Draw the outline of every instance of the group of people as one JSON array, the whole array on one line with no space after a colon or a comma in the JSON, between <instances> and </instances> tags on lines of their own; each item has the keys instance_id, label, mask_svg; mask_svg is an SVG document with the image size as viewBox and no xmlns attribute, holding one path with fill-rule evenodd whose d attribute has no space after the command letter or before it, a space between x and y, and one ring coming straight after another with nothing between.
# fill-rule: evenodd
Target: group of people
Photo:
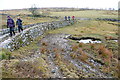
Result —
<instances>
[{"instance_id":1,"label":"group of people","mask_svg":"<svg viewBox=\"0 0 120 80\"><path fill-rule=\"evenodd\" d=\"M14 34L15 36L15 30L14 32L15 24L15 23L13 19L9 16L7 16L8 20L7 18L7 28L11 29L10 30L10 36L11 38ZM16 24L18 27L19 34L21 31L23 31L22 24L22 19L21 21L20 17L18 17L16 23ZM75 20L75 16L70 17L70 16L67 17L66 15L65 18L66 22L68 19L70 21L72 17L72 20Z\"/></svg>"},{"instance_id":2,"label":"group of people","mask_svg":"<svg viewBox=\"0 0 120 80\"><path fill-rule=\"evenodd\" d=\"M66 16L64 17L66 21L69 20L70 22L71 18L69 15L68 17ZM75 20L75 16L72 16L72 20Z\"/></svg>"},{"instance_id":3,"label":"group of people","mask_svg":"<svg viewBox=\"0 0 120 80\"><path fill-rule=\"evenodd\" d=\"M7 28L11 29L10 30L10 36L11 38L14 34L15 36L15 30L14 32L15 24L15 23L13 19L9 16L7 16L8 20L7 18ZM21 31L23 31L22 24L22 19L21 21L20 17L18 17L16 23L16 24L18 27L19 34Z\"/></svg>"}]
</instances>

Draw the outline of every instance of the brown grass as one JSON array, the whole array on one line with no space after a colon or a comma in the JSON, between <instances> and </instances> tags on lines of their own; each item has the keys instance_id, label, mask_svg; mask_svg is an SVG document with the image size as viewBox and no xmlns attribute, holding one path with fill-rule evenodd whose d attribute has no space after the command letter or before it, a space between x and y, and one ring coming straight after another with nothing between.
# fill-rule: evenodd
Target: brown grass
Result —
<instances>
[{"instance_id":1,"label":"brown grass","mask_svg":"<svg viewBox=\"0 0 120 80\"><path fill-rule=\"evenodd\" d=\"M77 55L74 53L70 53L70 55L73 59L77 58Z\"/></svg>"},{"instance_id":2,"label":"brown grass","mask_svg":"<svg viewBox=\"0 0 120 80\"><path fill-rule=\"evenodd\" d=\"M102 59L103 57L103 59L107 66L108 65L111 63L111 60L113 56L112 51L109 50L103 46L101 46L100 45L99 50L98 52L101 57Z\"/></svg>"},{"instance_id":3,"label":"brown grass","mask_svg":"<svg viewBox=\"0 0 120 80\"><path fill-rule=\"evenodd\" d=\"M112 51L111 51L106 48L104 48L106 47L101 45L98 49L99 51L98 50L100 56L101 55L103 57L107 57L107 58L111 57L112 59Z\"/></svg>"},{"instance_id":4,"label":"brown grass","mask_svg":"<svg viewBox=\"0 0 120 80\"><path fill-rule=\"evenodd\" d=\"M59 58L60 61L61 57L59 53L55 53L55 57L58 61Z\"/></svg>"},{"instance_id":5,"label":"brown grass","mask_svg":"<svg viewBox=\"0 0 120 80\"><path fill-rule=\"evenodd\" d=\"M90 44L91 48L91 49L95 49L95 44Z\"/></svg>"},{"instance_id":6,"label":"brown grass","mask_svg":"<svg viewBox=\"0 0 120 80\"><path fill-rule=\"evenodd\" d=\"M59 50L57 48L53 48L53 52L58 53Z\"/></svg>"},{"instance_id":7,"label":"brown grass","mask_svg":"<svg viewBox=\"0 0 120 80\"><path fill-rule=\"evenodd\" d=\"M43 72L39 69L37 68L39 66L34 63L25 61L26 62L21 62L23 61L19 62L17 65L16 64L14 69L16 69L16 73L12 73L14 74L16 78L31 78L37 76L35 75L40 75L37 77L42 77ZM37 67L33 66L35 64ZM23 67L23 65L24 65L24 66Z\"/></svg>"},{"instance_id":8,"label":"brown grass","mask_svg":"<svg viewBox=\"0 0 120 80\"><path fill-rule=\"evenodd\" d=\"M41 47L43 48L40 48L41 53L43 53L43 54L47 52L47 49L45 47Z\"/></svg>"},{"instance_id":9,"label":"brown grass","mask_svg":"<svg viewBox=\"0 0 120 80\"><path fill-rule=\"evenodd\" d=\"M113 37L111 36L105 36L105 39L108 40L113 39Z\"/></svg>"},{"instance_id":10,"label":"brown grass","mask_svg":"<svg viewBox=\"0 0 120 80\"><path fill-rule=\"evenodd\" d=\"M79 45L79 47L83 47L84 43L79 43L78 47Z\"/></svg>"},{"instance_id":11,"label":"brown grass","mask_svg":"<svg viewBox=\"0 0 120 80\"><path fill-rule=\"evenodd\" d=\"M74 45L70 48L72 48L72 51L78 51L76 50L80 47L78 45Z\"/></svg>"},{"instance_id":12,"label":"brown grass","mask_svg":"<svg viewBox=\"0 0 120 80\"><path fill-rule=\"evenodd\" d=\"M79 52L80 56L79 54L78 59L83 60L81 61L87 62L85 61L89 58L88 55L81 49L79 49Z\"/></svg>"}]
</instances>

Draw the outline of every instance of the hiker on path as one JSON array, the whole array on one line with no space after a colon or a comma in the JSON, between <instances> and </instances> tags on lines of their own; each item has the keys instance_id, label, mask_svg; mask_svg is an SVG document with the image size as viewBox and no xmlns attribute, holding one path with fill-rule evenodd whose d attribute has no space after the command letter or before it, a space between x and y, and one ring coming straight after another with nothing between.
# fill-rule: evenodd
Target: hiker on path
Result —
<instances>
[{"instance_id":1,"label":"hiker on path","mask_svg":"<svg viewBox=\"0 0 120 80\"><path fill-rule=\"evenodd\" d=\"M72 16L72 20L76 19L75 18L75 16Z\"/></svg>"},{"instance_id":2,"label":"hiker on path","mask_svg":"<svg viewBox=\"0 0 120 80\"><path fill-rule=\"evenodd\" d=\"M18 28L19 34L22 30L23 32L22 23L22 19L21 21L20 17L18 17L16 23L17 26L18 24Z\"/></svg>"},{"instance_id":3,"label":"hiker on path","mask_svg":"<svg viewBox=\"0 0 120 80\"><path fill-rule=\"evenodd\" d=\"M67 22L67 16L64 17Z\"/></svg>"},{"instance_id":4,"label":"hiker on path","mask_svg":"<svg viewBox=\"0 0 120 80\"><path fill-rule=\"evenodd\" d=\"M68 16L68 20L70 21L70 16Z\"/></svg>"},{"instance_id":5,"label":"hiker on path","mask_svg":"<svg viewBox=\"0 0 120 80\"><path fill-rule=\"evenodd\" d=\"M12 37L14 33L15 36L14 27L15 27L14 20L9 16L7 16L8 20L7 18L7 28L11 29L10 30L10 37Z\"/></svg>"}]
</instances>

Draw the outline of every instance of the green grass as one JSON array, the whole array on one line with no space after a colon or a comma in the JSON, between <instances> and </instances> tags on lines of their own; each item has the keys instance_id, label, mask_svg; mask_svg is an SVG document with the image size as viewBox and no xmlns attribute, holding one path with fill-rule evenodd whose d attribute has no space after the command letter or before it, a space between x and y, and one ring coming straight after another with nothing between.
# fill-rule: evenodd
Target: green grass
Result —
<instances>
[{"instance_id":1,"label":"green grass","mask_svg":"<svg viewBox=\"0 0 120 80\"><path fill-rule=\"evenodd\" d=\"M2 49L2 51L0 51L0 60L6 59L10 59L12 53L8 50L6 49Z\"/></svg>"},{"instance_id":2,"label":"green grass","mask_svg":"<svg viewBox=\"0 0 120 80\"><path fill-rule=\"evenodd\" d=\"M71 26L68 26L54 30L51 30L47 32L50 33L54 34L58 33L62 33L74 35L80 37L78 36L93 37L102 38L106 36L111 36L116 38L119 36L117 35L116 34L118 30L118 27L114 25L110 24L107 23L109 22L103 21L98 21L92 20L90 21L79 21L75 24Z\"/></svg>"},{"instance_id":3,"label":"green grass","mask_svg":"<svg viewBox=\"0 0 120 80\"><path fill-rule=\"evenodd\" d=\"M79 17L92 18L116 18L117 20L118 16L118 12L116 11L102 11L98 10L100 11L92 10L85 10L83 11L71 11L57 12L51 12L51 15L54 16L62 16L60 17L69 16L73 16L74 14L75 17Z\"/></svg>"}]
</instances>

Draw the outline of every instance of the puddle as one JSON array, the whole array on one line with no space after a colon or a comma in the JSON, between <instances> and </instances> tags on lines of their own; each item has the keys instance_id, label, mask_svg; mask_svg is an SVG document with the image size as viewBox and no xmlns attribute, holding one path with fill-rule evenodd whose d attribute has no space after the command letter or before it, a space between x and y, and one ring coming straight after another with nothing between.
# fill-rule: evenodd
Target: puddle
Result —
<instances>
[{"instance_id":1,"label":"puddle","mask_svg":"<svg viewBox=\"0 0 120 80\"><path fill-rule=\"evenodd\" d=\"M113 39L109 40L106 41L110 41L117 42L119 41L116 39L111 40Z\"/></svg>"},{"instance_id":2,"label":"puddle","mask_svg":"<svg viewBox=\"0 0 120 80\"><path fill-rule=\"evenodd\" d=\"M112 41L118 42L118 40L114 40Z\"/></svg>"},{"instance_id":3,"label":"puddle","mask_svg":"<svg viewBox=\"0 0 120 80\"><path fill-rule=\"evenodd\" d=\"M102 43L101 39L92 37L74 37L70 36L67 38L78 41L80 43Z\"/></svg>"},{"instance_id":4,"label":"puddle","mask_svg":"<svg viewBox=\"0 0 120 80\"><path fill-rule=\"evenodd\" d=\"M80 40L77 42L82 43L102 43L102 42L98 40L94 40L94 41L91 39L87 39L83 40Z\"/></svg>"}]
</instances>

